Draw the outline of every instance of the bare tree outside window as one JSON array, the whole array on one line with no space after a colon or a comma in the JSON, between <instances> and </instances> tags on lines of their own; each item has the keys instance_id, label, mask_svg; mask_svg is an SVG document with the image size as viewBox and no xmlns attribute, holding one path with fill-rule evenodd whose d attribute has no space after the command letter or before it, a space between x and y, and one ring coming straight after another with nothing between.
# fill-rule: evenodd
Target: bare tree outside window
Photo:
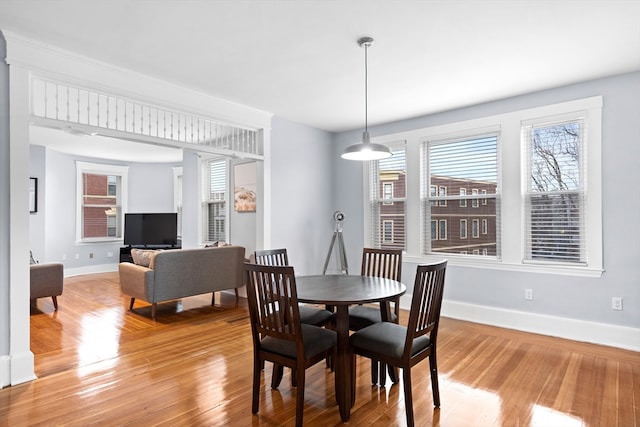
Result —
<instances>
[{"instance_id":1,"label":"bare tree outside window","mask_svg":"<svg viewBox=\"0 0 640 427\"><path fill-rule=\"evenodd\" d=\"M529 259L548 260L567 262L581 262L584 258L581 250L583 235L583 219L581 214L583 203L583 188L581 176L582 167L581 163L582 121L573 121L569 122L530 128L530 166L531 170L529 188Z\"/></svg>"}]
</instances>

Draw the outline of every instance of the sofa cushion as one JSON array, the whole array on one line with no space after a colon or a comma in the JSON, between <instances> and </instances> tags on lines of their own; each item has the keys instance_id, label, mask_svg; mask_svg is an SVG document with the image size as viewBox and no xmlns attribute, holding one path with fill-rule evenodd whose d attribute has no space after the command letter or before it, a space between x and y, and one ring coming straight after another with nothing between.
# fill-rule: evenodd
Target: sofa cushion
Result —
<instances>
[{"instance_id":1,"label":"sofa cushion","mask_svg":"<svg viewBox=\"0 0 640 427\"><path fill-rule=\"evenodd\" d=\"M133 248L131 251L131 255L133 260L135 264L150 268L153 268L153 261L158 251L154 250L145 250Z\"/></svg>"}]
</instances>

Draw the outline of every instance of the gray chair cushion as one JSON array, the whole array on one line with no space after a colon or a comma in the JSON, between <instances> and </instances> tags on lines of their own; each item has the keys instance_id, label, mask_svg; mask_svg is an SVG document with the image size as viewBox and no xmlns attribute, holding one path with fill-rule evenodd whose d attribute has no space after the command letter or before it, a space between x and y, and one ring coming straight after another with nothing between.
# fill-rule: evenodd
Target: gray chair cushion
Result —
<instances>
[{"instance_id":1,"label":"gray chair cushion","mask_svg":"<svg viewBox=\"0 0 640 427\"><path fill-rule=\"evenodd\" d=\"M369 326L358 331L351 335L350 339L351 345L355 348L360 348L368 351L398 359L402 357L403 355L407 330L405 326L387 322L381 322ZM422 336L415 339L412 346L412 355L424 349L429 346L430 341L427 336Z\"/></svg>"},{"instance_id":2,"label":"gray chair cushion","mask_svg":"<svg viewBox=\"0 0 640 427\"><path fill-rule=\"evenodd\" d=\"M382 321L379 307L372 307L361 305L357 305L355 306L349 307L349 314L350 320L356 321L358 325L370 325L375 323L379 323ZM389 320L394 323L396 323L397 317L395 313L391 312L391 317Z\"/></svg>"},{"instance_id":3,"label":"gray chair cushion","mask_svg":"<svg viewBox=\"0 0 640 427\"><path fill-rule=\"evenodd\" d=\"M330 330L306 324L301 325L305 354L305 358L308 359L336 345L337 341L337 335L335 331ZM261 342L261 348L266 351L279 354L292 358L296 358L296 347L294 342L267 336Z\"/></svg>"},{"instance_id":4,"label":"gray chair cushion","mask_svg":"<svg viewBox=\"0 0 640 427\"><path fill-rule=\"evenodd\" d=\"M333 313L327 310L317 308L303 305L299 305L300 320L302 324L314 325L317 326L324 325L327 321L333 314Z\"/></svg>"}]
</instances>

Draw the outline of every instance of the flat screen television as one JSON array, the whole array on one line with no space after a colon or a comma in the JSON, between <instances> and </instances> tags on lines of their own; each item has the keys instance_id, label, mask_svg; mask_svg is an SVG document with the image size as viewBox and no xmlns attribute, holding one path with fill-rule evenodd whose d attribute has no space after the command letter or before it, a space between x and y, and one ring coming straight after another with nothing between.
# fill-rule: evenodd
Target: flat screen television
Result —
<instances>
[{"instance_id":1,"label":"flat screen television","mask_svg":"<svg viewBox=\"0 0 640 427\"><path fill-rule=\"evenodd\" d=\"M124 244L133 247L168 247L177 245L177 213L125 213L124 236Z\"/></svg>"}]
</instances>

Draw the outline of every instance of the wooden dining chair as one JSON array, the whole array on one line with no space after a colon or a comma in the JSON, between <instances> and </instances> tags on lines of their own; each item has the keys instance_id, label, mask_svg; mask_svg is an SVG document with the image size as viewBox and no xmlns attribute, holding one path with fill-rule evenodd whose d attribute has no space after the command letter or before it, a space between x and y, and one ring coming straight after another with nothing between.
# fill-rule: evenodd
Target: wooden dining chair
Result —
<instances>
[{"instance_id":1,"label":"wooden dining chair","mask_svg":"<svg viewBox=\"0 0 640 427\"><path fill-rule=\"evenodd\" d=\"M402 267L402 249L387 249L363 248L361 271L361 275L386 278L399 281L401 280ZM380 307L367 305L357 305L349 308L349 324L350 330L356 331L371 325L382 321ZM378 383L378 378L382 386L386 381L386 365L380 363L372 359L371 364L371 378L372 384ZM388 320L394 323L398 323L400 306L398 298L393 304L393 309ZM390 367L389 372L393 382L397 381L396 373Z\"/></svg>"},{"instance_id":2,"label":"wooden dining chair","mask_svg":"<svg viewBox=\"0 0 640 427\"><path fill-rule=\"evenodd\" d=\"M289 262L286 248L280 249L258 250L254 251L255 263L259 265L278 266L288 266ZM310 324L316 326L325 326L329 321L333 314L333 313L327 310L313 307L302 304L300 307L300 319L303 324Z\"/></svg>"},{"instance_id":3,"label":"wooden dining chair","mask_svg":"<svg viewBox=\"0 0 640 427\"><path fill-rule=\"evenodd\" d=\"M414 421L411 376L411 368L418 363L428 357L429 359L433 401L435 408L440 407L440 403L436 354L437 335L443 294L445 275L447 260L430 265L419 265L417 268L408 323L406 327L395 323L387 322L380 322L357 331L351 335L350 340L355 365L355 358L357 354L403 369L404 394L407 425L413 427ZM354 382L356 377L354 368L353 375Z\"/></svg>"},{"instance_id":4,"label":"wooden dining chair","mask_svg":"<svg viewBox=\"0 0 640 427\"><path fill-rule=\"evenodd\" d=\"M328 329L301 323L294 271L292 266L267 266L246 263L245 268L247 290L254 354L252 404L252 413L256 414L259 408L260 386L260 378L264 361L270 361L280 369L272 375L271 388L276 389L281 382L283 366L292 367L292 375L296 376L297 391L296 396L296 426L303 426L305 374L307 368L335 354L337 339L336 332Z\"/></svg>"}]
</instances>

